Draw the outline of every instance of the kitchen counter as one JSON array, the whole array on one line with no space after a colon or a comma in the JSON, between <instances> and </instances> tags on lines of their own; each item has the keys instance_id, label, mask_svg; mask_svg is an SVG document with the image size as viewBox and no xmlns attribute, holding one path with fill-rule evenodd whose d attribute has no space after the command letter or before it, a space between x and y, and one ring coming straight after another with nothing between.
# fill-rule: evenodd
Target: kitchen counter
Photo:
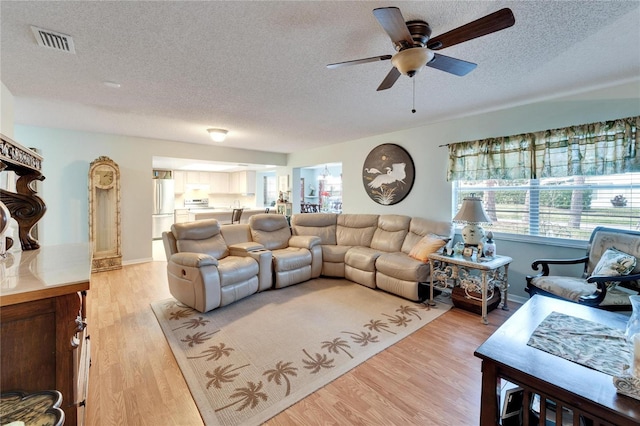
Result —
<instances>
[{"instance_id":1,"label":"kitchen counter","mask_svg":"<svg viewBox=\"0 0 640 426\"><path fill-rule=\"evenodd\" d=\"M216 219L222 223L230 223L231 217L232 209L193 209L189 211L189 221L192 221L208 219ZM255 214L264 213L266 208L245 208L242 215L240 223L248 223L250 217Z\"/></svg>"}]
</instances>

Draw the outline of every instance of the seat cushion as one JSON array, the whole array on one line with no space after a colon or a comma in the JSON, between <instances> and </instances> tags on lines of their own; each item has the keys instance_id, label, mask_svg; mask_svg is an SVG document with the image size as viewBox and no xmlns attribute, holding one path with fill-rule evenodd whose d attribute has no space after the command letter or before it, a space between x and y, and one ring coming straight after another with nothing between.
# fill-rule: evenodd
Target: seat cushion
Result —
<instances>
[{"instance_id":1,"label":"seat cushion","mask_svg":"<svg viewBox=\"0 0 640 426\"><path fill-rule=\"evenodd\" d=\"M538 288L566 299L572 300L577 302L581 296L587 296L593 294L597 288L595 284L587 283L586 279L564 276L542 276L531 279L531 284Z\"/></svg>"},{"instance_id":2,"label":"seat cushion","mask_svg":"<svg viewBox=\"0 0 640 426\"><path fill-rule=\"evenodd\" d=\"M296 270L305 267L310 266L312 261L312 256L310 251L304 248L288 247L289 248L274 250L272 251L274 267L275 272L289 271Z\"/></svg>"},{"instance_id":3,"label":"seat cushion","mask_svg":"<svg viewBox=\"0 0 640 426\"><path fill-rule=\"evenodd\" d=\"M376 260L383 252L366 247L353 247L348 250L345 256L345 264L359 270L363 271L374 272L375 270L375 264Z\"/></svg>"},{"instance_id":4,"label":"seat cushion","mask_svg":"<svg viewBox=\"0 0 640 426\"><path fill-rule=\"evenodd\" d=\"M375 267L378 272L383 274L403 281L420 282L425 282L430 281L430 264L414 259L403 253L399 252L393 253L386 253L379 256L375 263Z\"/></svg>"},{"instance_id":5,"label":"seat cushion","mask_svg":"<svg viewBox=\"0 0 640 426\"><path fill-rule=\"evenodd\" d=\"M259 266L257 261L250 257L229 256L219 261L218 269L220 277L220 283L221 287L232 285L249 280L253 277L257 277L259 270Z\"/></svg>"},{"instance_id":6,"label":"seat cushion","mask_svg":"<svg viewBox=\"0 0 640 426\"><path fill-rule=\"evenodd\" d=\"M347 252L351 247L349 246L326 245L322 245L322 258L324 262L343 263L345 260L345 256Z\"/></svg>"},{"instance_id":7,"label":"seat cushion","mask_svg":"<svg viewBox=\"0 0 640 426\"><path fill-rule=\"evenodd\" d=\"M585 279L563 276L543 276L541 277L536 277L531 280L531 284L538 288L566 299L578 302L581 296L588 296L594 294L597 288L596 284L588 283ZM604 300L598 306L610 306L614 305L621 306L626 306L630 305L629 296L638 293L622 288L615 288L608 290Z\"/></svg>"}]
</instances>

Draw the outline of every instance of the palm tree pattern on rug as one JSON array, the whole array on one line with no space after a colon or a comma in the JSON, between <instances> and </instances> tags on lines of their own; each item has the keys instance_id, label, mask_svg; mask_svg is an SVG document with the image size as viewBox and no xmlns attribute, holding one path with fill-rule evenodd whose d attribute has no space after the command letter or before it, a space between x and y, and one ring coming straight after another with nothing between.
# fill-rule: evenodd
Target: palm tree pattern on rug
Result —
<instances>
[{"instance_id":1,"label":"palm tree pattern on rug","mask_svg":"<svg viewBox=\"0 0 640 426\"><path fill-rule=\"evenodd\" d=\"M319 342L319 350L308 347L300 348L300 358L290 360L279 360L272 366L264 370L261 375L267 383L277 387L267 389L263 380L248 380L244 383L236 383L243 369L250 367L250 363L235 363L229 360L237 350L227 342L218 341L211 345L210 341L220 330L194 331L208 325L210 321L206 319L198 312L175 301L169 301L166 306L168 310L168 319L177 324L171 331L188 330L190 332L180 339L183 344L191 348L203 346L199 354L186 357L191 360L204 360L211 364L204 374L207 378L206 389L215 392L224 391L228 393L227 403L214 409L217 412L229 409L240 411L256 408L261 402L267 402L270 397L278 399L291 394L301 373L316 375L323 371L335 368L341 357L354 358L353 352L355 348L379 344L381 334L396 334L395 329L407 327L414 319L421 320L420 310L430 310L428 304L401 305L392 313L380 313L381 318L373 318L361 326L362 330L341 330L340 335L328 340L324 339ZM285 387L280 392L276 389L281 387Z\"/></svg>"}]
</instances>

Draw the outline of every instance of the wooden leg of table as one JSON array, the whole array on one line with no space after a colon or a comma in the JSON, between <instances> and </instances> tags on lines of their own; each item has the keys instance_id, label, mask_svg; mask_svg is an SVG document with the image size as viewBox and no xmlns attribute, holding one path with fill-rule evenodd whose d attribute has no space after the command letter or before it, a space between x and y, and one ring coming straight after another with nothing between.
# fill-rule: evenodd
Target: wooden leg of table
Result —
<instances>
[{"instance_id":1,"label":"wooden leg of table","mask_svg":"<svg viewBox=\"0 0 640 426\"><path fill-rule=\"evenodd\" d=\"M496 365L483 359L482 364L482 378L481 401L480 426L496 426L498 423L498 402L499 380L496 367Z\"/></svg>"}]
</instances>

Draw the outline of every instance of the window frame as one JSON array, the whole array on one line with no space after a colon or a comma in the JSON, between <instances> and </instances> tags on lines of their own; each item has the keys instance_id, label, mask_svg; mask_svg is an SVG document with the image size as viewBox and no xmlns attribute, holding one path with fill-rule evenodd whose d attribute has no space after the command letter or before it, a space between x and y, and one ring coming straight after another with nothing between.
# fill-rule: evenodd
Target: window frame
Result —
<instances>
[{"instance_id":1,"label":"window frame","mask_svg":"<svg viewBox=\"0 0 640 426\"><path fill-rule=\"evenodd\" d=\"M575 185L561 185L552 189L534 189L549 186L541 184L540 179L532 179L526 180L527 184L510 186L498 185L500 186L487 185L488 180L509 181L505 179L488 179L480 181L472 181L456 180L452 181L452 218L456 213L461 203L462 192L468 194L474 191L482 192L491 191L499 192L502 187L504 191L513 190L519 190L529 194L529 208L527 225L529 230L527 234L523 233L508 232L504 230L493 230L490 225L486 230L491 230L493 234L503 240L520 242L535 243L554 246L582 248L586 247L589 236L585 235L581 238L566 238L555 236L549 236L537 234L531 234L532 229L540 230L540 217L548 213L540 210L539 195L545 191L554 189L566 191L579 190L589 190L595 192L603 190L610 190L613 195L618 189L625 190L632 194L640 194L640 173L628 173L631 177L627 185L605 183L599 184L593 181ZM621 177L628 174L627 173L604 176L586 176L587 179L612 178ZM461 182L478 183L484 184L470 188L461 186ZM574 180L576 176L564 178L544 178L559 180ZM634 217L633 210L627 216L631 224ZM638 209L638 203L630 205L630 209ZM640 214L636 223L640 224ZM628 228L622 229L634 229L632 224ZM514 179L513 181L519 181L524 179Z\"/></svg>"}]
</instances>

